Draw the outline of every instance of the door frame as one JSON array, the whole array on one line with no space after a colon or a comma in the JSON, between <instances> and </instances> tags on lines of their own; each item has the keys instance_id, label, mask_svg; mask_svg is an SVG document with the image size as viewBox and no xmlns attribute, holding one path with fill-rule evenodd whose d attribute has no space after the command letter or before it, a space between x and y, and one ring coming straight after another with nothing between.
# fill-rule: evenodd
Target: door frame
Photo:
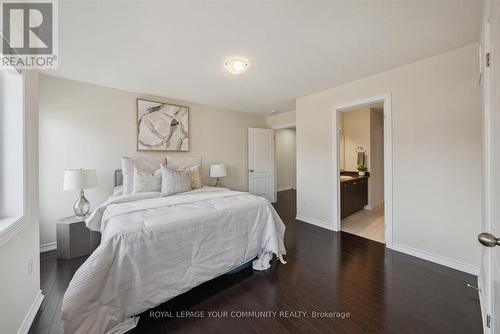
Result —
<instances>
[{"instance_id":1,"label":"door frame","mask_svg":"<svg viewBox=\"0 0 500 334\"><path fill-rule=\"evenodd\" d=\"M490 29L490 24L493 13L493 6L499 4L494 1L485 1L483 14L480 56L480 66L479 71L481 74L483 109L483 181L483 194L484 198L482 224L482 231L490 233L492 230L492 218L491 213L492 207L493 189L492 185L493 174L491 169L493 152L492 133L492 115L490 83L491 78L490 67L485 65L485 58L487 53L491 52ZM483 323L483 333L491 333L493 330L494 322L499 320L493 318L489 328L487 325L487 315L493 315L495 309L491 273L493 269L493 257L491 248L482 247L482 255L480 271L478 278L479 297Z\"/></svg>"},{"instance_id":2,"label":"door frame","mask_svg":"<svg viewBox=\"0 0 500 334\"><path fill-rule=\"evenodd\" d=\"M392 137L392 97L390 92L386 94L364 98L337 105L332 109L332 158L333 188L337 196L332 203L333 231L341 231L340 187L340 135L338 126L340 113L353 108L360 107L382 102L384 106L383 114L384 116L384 220L385 226L384 230L386 247L392 248L394 231L393 226L393 163L392 148L393 144Z\"/></svg>"},{"instance_id":3,"label":"door frame","mask_svg":"<svg viewBox=\"0 0 500 334\"><path fill-rule=\"evenodd\" d=\"M275 180L275 188L274 195L275 193L275 198L277 201L277 194L278 190L277 181L278 177L277 172L277 163L276 136L276 130L291 128L295 127L296 130L296 122L292 122L294 123L290 123L277 125L272 126L271 129L273 129L275 138L274 143L275 148L274 152L275 166L275 176L274 174ZM295 170L295 180L297 180L297 170ZM296 153L297 151L297 147L295 147L295 157L297 157ZM295 184L295 188L297 186L296 182Z\"/></svg>"}]
</instances>

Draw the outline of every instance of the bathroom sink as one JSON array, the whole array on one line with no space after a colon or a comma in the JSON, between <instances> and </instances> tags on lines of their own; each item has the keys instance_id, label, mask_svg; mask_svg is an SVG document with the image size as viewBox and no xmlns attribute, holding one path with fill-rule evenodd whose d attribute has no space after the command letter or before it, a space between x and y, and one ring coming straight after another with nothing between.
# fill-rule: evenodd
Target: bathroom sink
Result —
<instances>
[{"instance_id":1,"label":"bathroom sink","mask_svg":"<svg viewBox=\"0 0 500 334\"><path fill-rule=\"evenodd\" d=\"M354 178L352 176L344 175L340 175L340 180L350 180Z\"/></svg>"}]
</instances>

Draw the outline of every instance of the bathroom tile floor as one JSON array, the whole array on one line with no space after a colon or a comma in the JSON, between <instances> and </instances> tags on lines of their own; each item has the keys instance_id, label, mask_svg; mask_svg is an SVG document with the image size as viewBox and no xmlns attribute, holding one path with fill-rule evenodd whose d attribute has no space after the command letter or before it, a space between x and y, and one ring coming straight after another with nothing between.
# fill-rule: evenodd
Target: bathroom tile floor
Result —
<instances>
[{"instance_id":1,"label":"bathroom tile floor","mask_svg":"<svg viewBox=\"0 0 500 334\"><path fill-rule=\"evenodd\" d=\"M370 210L361 210L343 219L341 223L341 230L353 234L372 240L379 242L384 243L384 205L380 205Z\"/></svg>"}]
</instances>

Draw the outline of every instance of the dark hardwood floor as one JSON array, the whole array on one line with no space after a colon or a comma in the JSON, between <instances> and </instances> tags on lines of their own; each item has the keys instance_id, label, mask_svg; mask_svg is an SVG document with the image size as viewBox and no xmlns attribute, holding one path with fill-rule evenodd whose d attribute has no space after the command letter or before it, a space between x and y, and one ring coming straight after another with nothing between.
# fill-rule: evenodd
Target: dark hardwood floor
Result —
<instances>
[{"instance_id":1,"label":"dark hardwood floor","mask_svg":"<svg viewBox=\"0 0 500 334\"><path fill-rule=\"evenodd\" d=\"M267 272L254 272L249 268L232 275L225 275L202 285L155 308L143 314L137 328L130 333L363 333L482 333L482 327L478 294L472 289L466 287L466 283L477 284L476 277L401 253L386 249L383 244L342 232L336 233L295 220L295 191L279 192L276 208L288 228L284 237L288 254L286 266L275 262ZM57 260L55 252L41 254L41 284L45 299L29 333L62 333L60 311L63 294L73 274L85 259ZM313 317L313 312L344 312L345 318L323 318ZM233 311L278 311L275 316L269 313L267 317L254 317ZM182 311L199 312L184 318ZM210 317L208 312L217 311L219 317ZM278 313L292 311L297 313Z\"/></svg>"}]
</instances>

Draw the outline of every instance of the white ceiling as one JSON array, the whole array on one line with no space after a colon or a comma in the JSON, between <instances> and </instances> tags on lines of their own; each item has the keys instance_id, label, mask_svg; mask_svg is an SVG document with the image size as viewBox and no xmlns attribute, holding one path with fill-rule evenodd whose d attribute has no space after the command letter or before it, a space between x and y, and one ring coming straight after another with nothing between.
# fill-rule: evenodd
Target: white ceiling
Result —
<instances>
[{"instance_id":1,"label":"white ceiling","mask_svg":"<svg viewBox=\"0 0 500 334\"><path fill-rule=\"evenodd\" d=\"M146 94L157 95L241 111L268 113L274 109L285 111L295 109L295 98L370 75L469 44L479 39L481 0L351 0L305 1L125 1L65 0L59 2L60 37L59 70L45 72L62 77ZM239 76L228 74L221 65L228 56L241 56L250 60L251 66L247 72Z\"/></svg>"}]
</instances>

